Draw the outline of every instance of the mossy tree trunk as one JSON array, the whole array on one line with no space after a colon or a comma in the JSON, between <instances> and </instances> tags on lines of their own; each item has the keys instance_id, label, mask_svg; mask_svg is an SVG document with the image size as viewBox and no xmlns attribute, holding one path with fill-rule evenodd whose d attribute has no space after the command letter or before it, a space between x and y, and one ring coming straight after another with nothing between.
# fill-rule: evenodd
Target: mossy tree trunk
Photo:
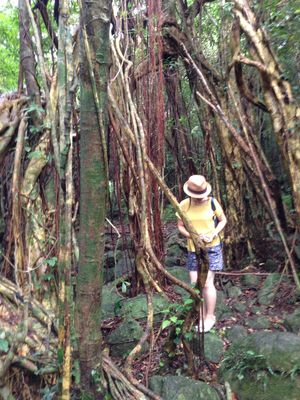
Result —
<instances>
[{"instance_id":1,"label":"mossy tree trunk","mask_svg":"<svg viewBox=\"0 0 300 400\"><path fill-rule=\"evenodd\" d=\"M273 52L266 34L256 17L247 0L235 0L233 10L239 22L239 26L247 38L250 45L250 52L252 59L248 58L237 51L235 57L234 62L251 66L257 69L260 73L265 103L271 117L274 132L281 154L282 159L290 178L297 219L297 225L300 226L300 144L299 131L300 109L299 105L293 97L291 86L289 82L284 78L283 72Z\"/></svg>"},{"instance_id":2,"label":"mossy tree trunk","mask_svg":"<svg viewBox=\"0 0 300 400\"><path fill-rule=\"evenodd\" d=\"M98 391L101 377L101 346L102 342L101 329L102 264L104 249L104 225L106 213L107 189L107 175L103 144L103 131L106 127L106 99L109 57L109 31L111 8L111 0L99 0L94 2L84 1L82 5L81 16L81 49L82 53L81 76L80 146L81 165L80 170L80 230L79 245L80 253L77 283L76 326L78 339L79 356L81 375L81 388L86 398L97 399L103 399L103 394Z\"/></svg>"}]
</instances>

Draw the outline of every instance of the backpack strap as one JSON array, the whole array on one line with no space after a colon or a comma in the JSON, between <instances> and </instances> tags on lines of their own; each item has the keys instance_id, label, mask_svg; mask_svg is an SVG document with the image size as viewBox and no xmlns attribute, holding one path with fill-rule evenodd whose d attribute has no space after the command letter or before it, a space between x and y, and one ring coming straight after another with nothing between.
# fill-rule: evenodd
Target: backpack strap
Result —
<instances>
[{"instance_id":1,"label":"backpack strap","mask_svg":"<svg viewBox=\"0 0 300 400\"><path fill-rule=\"evenodd\" d=\"M214 213L213 218L214 223L215 227L218 225L218 219L215 214L216 208L215 202L213 197L211 197L211 207Z\"/></svg>"}]
</instances>

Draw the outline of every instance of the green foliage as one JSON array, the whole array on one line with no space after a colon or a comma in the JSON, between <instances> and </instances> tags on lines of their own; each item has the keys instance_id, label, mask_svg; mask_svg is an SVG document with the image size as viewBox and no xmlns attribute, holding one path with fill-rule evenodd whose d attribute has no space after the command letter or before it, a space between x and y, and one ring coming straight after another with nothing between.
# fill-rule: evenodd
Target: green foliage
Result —
<instances>
[{"instance_id":1,"label":"green foliage","mask_svg":"<svg viewBox=\"0 0 300 400\"><path fill-rule=\"evenodd\" d=\"M298 0L267 0L263 2L263 10L264 26L270 37L272 46L283 67L284 74L284 78L289 79L293 86L293 92L300 98L300 89L298 80L299 68L300 46L300 32L299 28L300 24L300 4Z\"/></svg>"},{"instance_id":2,"label":"green foliage","mask_svg":"<svg viewBox=\"0 0 300 400\"><path fill-rule=\"evenodd\" d=\"M173 340L175 344L179 344L183 333L182 328L184 324L186 314L191 310L193 306L194 300L190 298L187 298L182 305L177 303L171 305L168 309L163 310L163 312L166 316L162 323L162 330L163 330L171 326L175 329L175 337ZM184 338L189 341L193 339L193 332L186 332Z\"/></svg>"},{"instance_id":3,"label":"green foliage","mask_svg":"<svg viewBox=\"0 0 300 400\"><path fill-rule=\"evenodd\" d=\"M45 387L47 388L41 389L40 393L43 395L42 400L53 400L55 397L56 399L59 392L59 385L57 384L54 385L50 387L49 386Z\"/></svg>"},{"instance_id":4,"label":"green foliage","mask_svg":"<svg viewBox=\"0 0 300 400\"><path fill-rule=\"evenodd\" d=\"M256 354L252 351L238 348L234 346L227 353L222 363L222 367L227 371L231 371L239 380L243 380L246 374L255 371L268 369L265 357L259 354ZM269 367L269 372L273 374L273 372Z\"/></svg>"},{"instance_id":5,"label":"green foliage","mask_svg":"<svg viewBox=\"0 0 300 400\"><path fill-rule=\"evenodd\" d=\"M8 4L6 7L0 7L0 52L1 56L0 71L0 93L2 93L16 90L18 82L19 62L19 58L18 17L17 9Z\"/></svg>"},{"instance_id":6,"label":"green foliage","mask_svg":"<svg viewBox=\"0 0 300 400\"><path fill-rule=\"evenodd\" d=\"M173 208L169 203L165 208L163 212L163 221L166 222L170 222L178 220L177 219Z\"/></svg>"},{"instance_id":7,"label":"green foliage","mask_svg":"<svg viewBox=\"0 0 300 400\"><path fill-rule=\"evenodd\" d=\"M128 289L131 285L131 283L127 281L123 280L125 281L122 281L121 288L122 293L125 294L128 290Z\"/></svg>"},{"instance_id":8,"label":"green foliage","mask_svg":"<svg viewBox=\"0 0 300 400\"><path fill-rule=\"evenodd\" d=\"M6 352L4 353L8 352L9 347L9 343L6 339L2 339L1 337L0 342L0 352Z\"/></svg>"}]
</instances>

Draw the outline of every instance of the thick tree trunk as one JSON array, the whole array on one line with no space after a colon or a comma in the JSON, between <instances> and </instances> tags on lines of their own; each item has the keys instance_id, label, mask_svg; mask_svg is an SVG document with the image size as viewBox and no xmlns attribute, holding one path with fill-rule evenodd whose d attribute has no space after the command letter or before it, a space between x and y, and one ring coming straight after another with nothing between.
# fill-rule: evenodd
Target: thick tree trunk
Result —
<instances>
[{"instance_id":1,"label":"thick tree trunk","mask_svg":"<svg viewBox=\"0 0 300 400\"><path fill-rule=\"evenodd\" d=\"M84 1L81 16L81 38L82 54L81 77L80 150L81 162L80 180L81 184L80 193L80 240L79 244L80 254L77 287L76 322L78 337L79 357L81 373L81 387L87 398L102 399L104 395L98 391L101 375L101 346L102 342L101 329L102 264L104 249L104 227L106 212L106 199L107 187L106 168L103 144L103 126L107 124L101 119L106 113L106 99L109 55L109 29L111 10L111 0L98 1L94 2Z\"/></svg>"},{"instance_id":2,"label":"thick tree trunk","mask_svg":"<svg viewBox=\"0 0 300 400\"><path fill-rule=\"evenodd\" d=\"M22 72L22 74L25 79L27 92L26 94L31 97L32 101L40 106L40 96L39 98L40 89L36 77L36 66L35 59L31 37L29 29L30 24L30 20L26 4L24 0L19 0L19 21L20 43L20 61Z\"/></svg>"},{"instance_id":3,"label":"thick tree trunk","mask_svg":"<svg viewBox=\"0 0 300 400\"><path fill-rule=\"evenodd\" d=\"M268 39L264 30L260 27L255 15L249 5L247 0L234 0L234 12L238 19L241 29L245 34L251 46L251 54L253 59L246 58L240 54L236 54L235 62L246 64L257 68L261 76L266 106L271 116L274 132L281 154L283 160L290 177L293 194L293 198L297 216L298 227L300 224L300 139L299 134L300 108L293 98L290 83L284 77L281 69L271 49Z\"/></svg>"}]
</instances>

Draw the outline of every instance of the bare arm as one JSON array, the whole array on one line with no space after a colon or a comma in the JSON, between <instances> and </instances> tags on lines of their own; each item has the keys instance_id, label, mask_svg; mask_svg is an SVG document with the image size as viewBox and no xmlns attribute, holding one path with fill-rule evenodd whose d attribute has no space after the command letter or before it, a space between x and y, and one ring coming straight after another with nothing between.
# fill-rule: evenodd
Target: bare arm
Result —
<instances>
[{"instance_id":1,"label":"bare arm","mask_svg":"<svg viewBox=\"0 0 300 400\"><path fill-rule=\"evenodd\" d=\"M191 237L189 233L186 229L182 220L178 219L178 229L179 231L184 237L189 238Z\"/></svg>"},{"instance_id":2,"label":"bare arm","mask_svg":"<svg viewBox=\"0 0 300 400\"><path fill-rule=\"evenodd\" d=\"M217 216L218 221L218 225L215 228L215 236L217 236L224 228L227 222L227 219L224 213L222 213L218 218Z\"/></svg>"}]
</instances>

